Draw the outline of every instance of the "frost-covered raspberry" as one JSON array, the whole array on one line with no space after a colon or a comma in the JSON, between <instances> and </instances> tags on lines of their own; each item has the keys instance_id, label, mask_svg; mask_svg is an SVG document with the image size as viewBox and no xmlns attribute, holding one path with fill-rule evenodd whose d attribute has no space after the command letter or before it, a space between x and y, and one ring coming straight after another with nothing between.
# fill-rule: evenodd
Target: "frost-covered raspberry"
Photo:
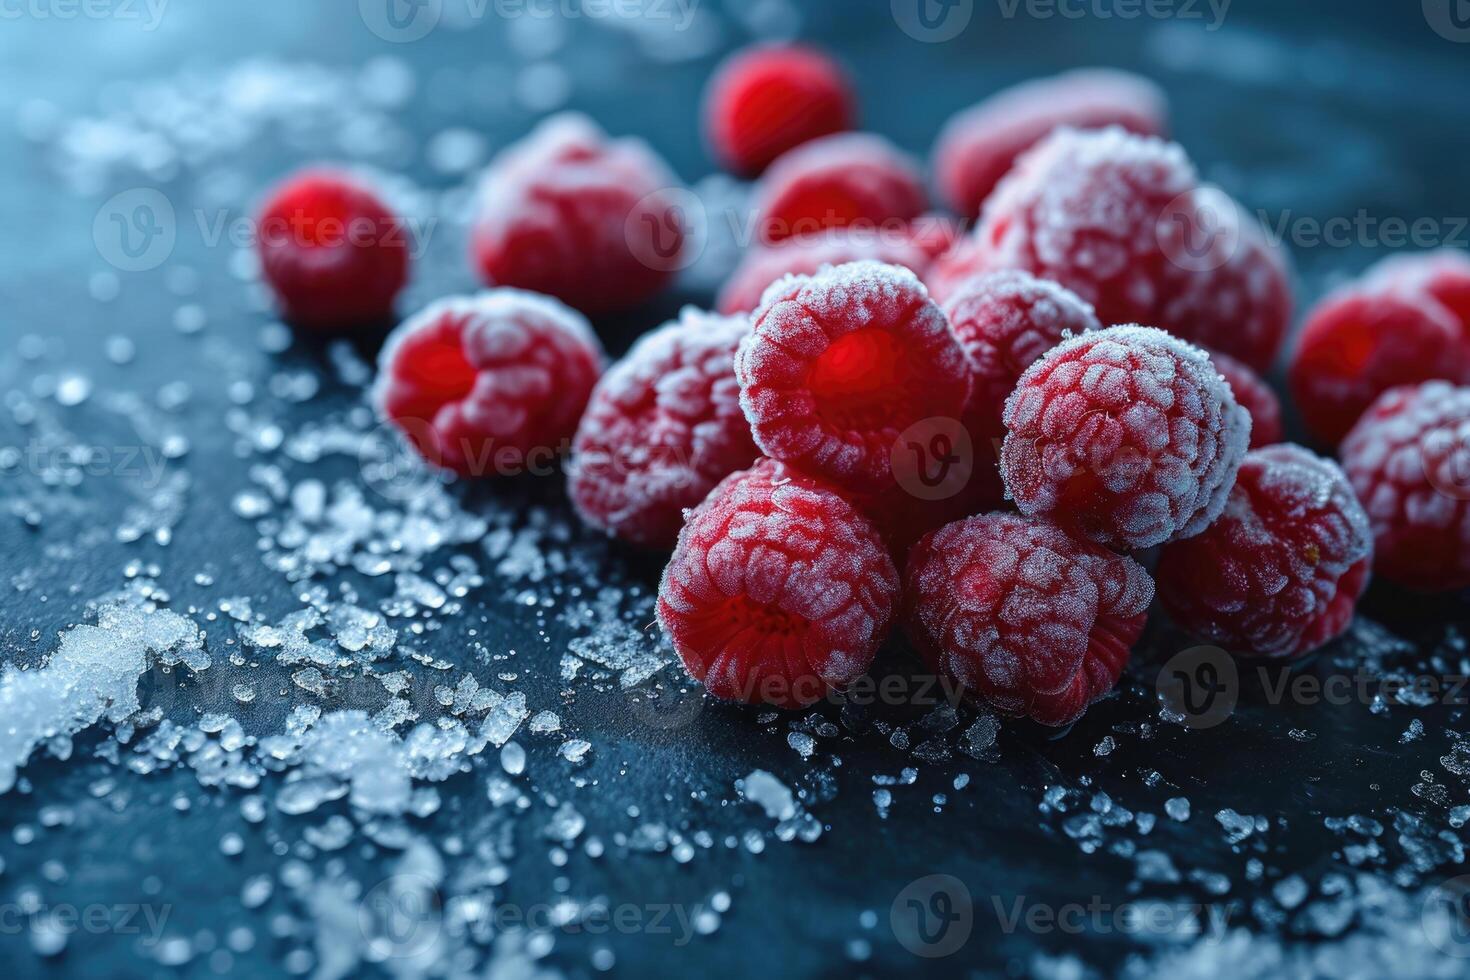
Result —
<instances>
[{"instance_id":1,"label":"frost-covered raspberry","mask_svg":"<svg viewBox=\"0 0 1470 980\"><path fill-rule=\"evenodd\" d=\"M293 325L316 330L335 330L390 320L396 297L407 282L409 261L407 233L391 207L371 188L348 173L317 168L294 175L271 194L258 219L257 245L264 278L270 287L283 317Z\"/></svg>"},{"instance_id":2,"label":"frost-covered raspberry","mask_svg":"<svg viewBox=\"0 0 1470 980\"><path fill-rule=\"evenodd\" d=\"M1243 654L1275 658L1298 657L1316 649L1345 631L1368 583L1373 547L1368 518L1339 466L1296 445L1280 444L1249 452L1223 514L1200 535L1164 547L1157 570L1160 598L1177 623L1191 633Z\"/></svg>"},{"instance_id":3,"label":"frost-covered raspberry","mask_svg":"<svg viewBox=\"0 0 1470 980\"><path fill-rule=\"evenodd\" d=\"M1431 252L1390 256L1369 270L1365 277L1367 286L1404 290L1428 294L1448 308L1460 324L1466 338L1470 342L1470 252L1446 248Z\"/></svg>"},{"instance_id":4,"label":"frost-covered raspberry","mask_svg":"<svg viewBox=\"0 0 1470 980\"><path fill-rule=\"evenodd\" d=\"M903 266L920 274L930 263L927 254L905 236L885 233L854 233L840 228L810 237L792 239L770 247L754 247L748 251L722 288L717 301L717 309L723 313L751 312L758 307L766 288L787 275L813 275L825 267L870 260Z\"/></svg>"},{"instance_id":5,"label":"frost-covered raspberry","mask_svg":"<svg viewBox=\"0 0 1470 980\"><path fill-rule=\"evenodd\" d=\"M1006 406L1004 421L1008 431L1002 454L1002 473L1011 496L1024 514L1043 515L1084 538L1120 549L1141 549L1199 534L1221 513L1249 444L1251 421L1205 353L1158 329L1125 325L1083 335L1059 344L1024 373Z\"/></svg>"},{"instance_id":6,"label":"frost-covered raspberry","mask_svg":"<svg viewBox=\"0 0 1470 980\"><path fill-rule=\"evenodd\" d=\"M1245 409L1252 419L1251 450L1283 442L1284 432L1280 400L1268 384L1251 368L1234 358L1212 350L1209 355L1216 368L1229 384L1237 402Z\"/></svg>"},{"instance_id":7,"label":"frost-covered raspberry","mask_svg":"<svg viewBox=\"0 0 1470 980\"><path fill-rule=\"evenodd\" d=\"M552 296L588 314L625 310L648 300L666 284L679 264L685 233L684 221L672 192L680 185L667 167L641 140L610 140L592 121L577 114L563 114L545 121L524 140L506 150L493 163L483 179L471 247L473 263L487 285L518 287Z\"/></svg>"},{"instance_id":8,"label":"frost-covered raspberry","mask_svg":"<svg viewBox=\"0 0 1470 980\"><path fill-rule=\"evenodd\" d=\"M972 218L980 213L982 204L1019 155L1060 126L1091 129L1115 125L1139 135L1163 135L1166 129L1167 103L1162 91L1149 80L1124 72L1105 69L1080 69L1049 78L1032 80L1004 90L957 114L946 124L934 149L934 167L940 192L952 209Z\"/></svg>"},{"instance_id":9,"label":"frost-covered raspberry","mask_svg":"<svg viewBox=\"0 0 1470 980\"><path fill-rule=\"evenodd\" d=\"M870 230L900 229L927 211L928 199L917 163L880 136L863 133L844 133L812 141L782 156L768 170L758 186L755 205L761 244L774 244L789 238L813 236L827 229L853 227Z\"/></svg>"},{"instance_id":10,"label":"frost-covered raspberry","mask_svg":"<svg viewBox=\"0 0 1470 980\"><path fill-rule=\"evenodd\" d=\"M1398 290L1350 287L1327 298L1313 310L1303 327L1287 374L1291 393L1309 431L1325 444L1336 445L1377 397L1391 387L1434 379L1470 382L1470 346L1451 312L1430 295Z\"/></svg>"},{"instance_id":11,"label":"frost-covered raspberry","mask_svg":"<svg viewBox=\"0 0 1470 980\"><path fill-rule=\"evenodd\" d=\"M811 277L793 276L776 283L768 291L736 358L736 374L741 387L741 401L758 446L769 456L790 463L846 489L864 493L882 492L896 483L890 456L899 437L913 425L935 417L958 419L970 392L965 359L941 312L911 271L890 265L862 261L827 269Z\"/></svg>"},{"instance_id":12,"label":"frost-covered raspberry","mask_svg":"<svg viewBox=\"0 0 1470 980\"><path fill-rule=\"evenodd\" d=\"M949 525L925 537L913 548L905 575L903 617L909 637L934 670L1003 714L1029 717L1043 724L1062 727L1080 718L1088 706L1112 689L1144 627L1155 587L1145 570L1131 558L1079 540L1052 524L1013 514L987 514Z\"/></svg>"},{"instance_id":13,"label":"frost-covered raspberry","mask_svg":"<svg viewBox=\"0 0 1470 980\"><path fill-rule=\"evenodd\" d=\"M972 245L939 264L942 277L952 281L965 265L973 273L1014 267L1063 284L1093 304L1103 324L1145 323L1236 357L1259 371L1271 365L1290 321L1291 297L1284 255L1268 242L1258 224L1221 193L1199 186L1195 171L1180 147L1154 138L1134 136L1116 127L1095 131L1059 130L1026 153L988 200Z\"/></svg>"},{"instance_id":14,"label":"frost-covered raspberry","mask_svg":"<svg viewBox=\"0 0 1470 980\"><path fill-rule=\"evenodd\" d=\"M799 45L767 45L741 50L726 60L714 75L704 99L705 130L717 156L725 166L736 173L755 174L765 169L772 161L803 143L850 129L856 114L855 97L844 71L824 53Z\"/></svg>"},{"instance_id":15,"label":"frost-covered raspberry","mask_svg":"<svg viewBox=\"0 0 1470 980\"><path fill-rule=\"evenodd\" d=\"M467 476L513 475L553 464L571 437L604 364L601 348L584 317L551 298L512 289L500 289L442 300L406 321L391 334L382 351L374 398L380 415L401 430L432 465Z\"/></svg>"},{"instance_id":16,"label":"frost-covered raspberry","mask_svg":"<svg viewBox=\"0 0 1470 980\"><path fill-rule=\"evenodd\" d=\"M665 548L673 546L684 520L684 510L698 505L721 479L750 466L759 456L741 408L733 365L736 348L749 329L748 318L718 316L688 308L679 319L642 337L627 355L609 369L595 389L577 431L569 474L569 495L583 519L617 537L643 546Z\"/></svg>"},{"instance_id":17,"label":"frost-covered raspberry","mask_svg":"<svg viewBox=\"0 0 1470 980\"><path fill-rule=\"evenodd\" d=\"M1423 592L1442 592L1470 587L1470 388L1437 381L1387 391L1367 410L1341 446L1341 458L1348 477L1368 514L1376 546L1375 571L1384 578Z\"/></svg>"},{"instance_id":18,"label":"frost-covered raspberry","mask_svg":"<svg viewBox=\"0 0 1470 980\"><path fill-rule=\"evenodd\" d=\"M799 708L851 683L869 668L892 623L898 601L899 581L893 563L870 523L833 489L771 460L762 460L751 470L729 477L691 514L661 581L657 617L689 672L715 697Z\"/></svg>"}]
</instances>

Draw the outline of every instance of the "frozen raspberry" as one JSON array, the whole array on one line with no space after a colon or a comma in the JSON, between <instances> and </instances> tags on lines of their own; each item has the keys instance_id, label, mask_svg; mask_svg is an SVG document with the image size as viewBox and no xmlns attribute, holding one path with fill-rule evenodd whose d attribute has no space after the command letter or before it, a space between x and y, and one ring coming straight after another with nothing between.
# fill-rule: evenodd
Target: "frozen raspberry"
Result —
<instances>
[{"instance_id":1,"label":"frozen raspberry","mask_svg":"<svg viewBox=\"0 0 1470 980\"><path fill-rule=\"evenodd\" d=\"M1376 546L1375 571L1383 577L1421 592L1445 592L1470 587L1470 388L1437 381L1389 390L1366 411L1344 442L1340 453L1347 476L1368 514Z\"/></svg>"},{"instance_id":2,"label":"frozen raspberry","mask_svg":"<svg viewBox=\"0 0 1470 980\"><path fill-rule=\"evenodd\" d=\"M798 45L772 45L745 49L730 57L715 74L705 96L704 113L708 138L722 163L737 174L757 174L778 157L804 143L850 129L857 111L850 83L841 68L822 52Z\"/></svg>"},{"instance_id":3,"label":"frozen raspberry","mask_svg":"<svg viewBox=\"0 0 1470 980\"><path fill-rule=\"evenodd\" d=\"M1368 519L1339 466L1296 445L1280 444L1249 452L1223 514L1200 535L1164 547L1157 572L1161 600L1180 627L1238 653L1274 658L1298 657L1316 649L1344 632L1368 583L1373 548Z\"/></svg>"},{"instance_id":4,"label":"frozen raspberry","mask_svg":"<svg viewBox=\"0 0 1470 980\"><path fill-rule=\"evenodd\" d=\"M1451 312L1431 296L1397 290L1350 288L1328 297L1311 313L1303 327L1287 374L1291 393L1309 431L1325 444L1336 445L1378 395L1394 386L1434 379L1470 382L1470 347Z\"/></svg>"},{"instance_id":5,"label":"frozen raspberry","mask_svg":"<svg viewBox=\"0 0 1470 980\"><path fill-rule=\"evenodd\" d=\"M792 237L810 237L827 229L854 227L871 231L902 229L925 212L928 200L917 164L879 135L852 132L814 140L784 155L768 170L757 189L756 210L761 244L774 244Z\"/></svg>"},{"instance_id":6,"label":"frozen raspberry","mask_svg":"<svg viewBox=\"0 0 1470 980\"><path fill-rule=\"evenodd\" d=\"M759 455L740 407L733 362L741 338L750 330L747 317L719 317L690 308L676 321L646 335L599 381L577 431L568 487L574 505L588 523L622 539L647 547L672 548L683 522L683 511L700 503L721 479L752 464Z\"/></svg>"},{"instance_id":7,"label":"frozen raspberry","mask_svg":"<svg viewBox=\"0 0 1470 980\"><path fill-rule=\"evenodd\" d=\"M966 236L959 239L933 260L923 277L932 297L941 304L946 303L959 287L972 279L999 270L990 264L985 252L973 236Z\"/></svg>"},{"instance_id":8,"label":"frozen raspberry","mask_svg":"<svg viewBox=\"0 0 1470 980\"><path fill-rule=\"evenodd\" d=\"M952 282L963 273L1015 268L1063 284L1093 304L1103 324L1145 323L1236 357L1258 371L1271 365L1291 318L1291 297L1284 255L1270 244L1258 224L1220 192L1198 186L1195 170L1177 145L1111 128L1097 131L1058 130L1023 156L987 202L973 242L936 264L935 278Z\"/></svg>"},{"instance_id":9,"label":"frozen raspberry","mask_svg":"<svg viewBox=\"0 0 1470 980\"><path fill-rule=\"evenodd\" d=\"M1003 414L1008 433L1002 450L1002 471L1008 490L1022 513L1046 516L1084 538L1121 549L1141 549L1199 534L1221 513L1249 444L1251 421L1205 353L1158 329L1125 325L1083 335L1060 343L1024 373Z\"/></svg>"},{"instance_id":10,"label":"frozen raspberry","mask_svg":"<svg viewBox=\"0 0 1470 980\"><path fill-rule=\"evenodd\" d=\"M893 620L899 593L898 574L871 524L835 491L772 460L762 460L751 470L729 477L691 514L661 581L657 617L691 675L719 698L795 708L810 704L861 676L871 664Z\"/></svg>"},{"instance_id":11,"label":"frozen raspberry","mask_svg":"<svg viewBox=\"0 0 1470 980\"><path fill-rule=\"evenodd\" d=\"M452 297L434 304L395 329L382 350L375 399L380 415L400 429L432 465L466 476L512 475L552 464L573 434L604 363L601 349L585 318L553 299L517 290L495 289L470 297Z\"/></svg>"},{"instance_id":12,"label":"frozen raspberry","mask_svg":"<svg viewBox=\"0 0 1470 980\"><path fill-rule=\"evenodd\" d=\"M919 273L928 265L928 258L924 251L904 237L887 234L861 234L839 229L813 236L792 239L770 247L753 247L745 256L720 291L717 307L720 312L730 314L756 310L767 287L788 275L814 275L825 267L868 260L903 266Z\"/></svg>"},{"instance_id":13,"label":"frozen raspberry","mask_svg":"<svg viewBox=\"0 0 1470 980\"><path fill-rule=\"evenodd\" d=\"M548 120L494 161L482 182L478 216L471 243L473 261L486 284L520 288L553 296L589 315L629 309L649 299L665 286L679 266L686 228L675 195L678 181L646 145L634 139L610 140L593 122L577 114L564 114Z\"/></svg>"},{"instance_id":14,"label":"frozen raspberry","mask_svg":"<svg viewBox=\"0 0 1470 980\"><path fill-rule=\"evenodd\" d=\"M903 617L910 639L932 668L966 692L1004 714L1029 717L1045 725L1060 727L1075 721L1094 702L1114 687L1144 627L1155 587L1145 570L1133 559L1078 540L1052 524L1012 514L986 514L944 527L921 540L912 551L905 575Z\"/></svg>"},{"instance_id":15,"label":"frozen raspberry","mask_svg":"<svg viewBox=\"0 0 1470 980\"><path fill-rule=\"evenodd\" d=\"M912 271L894 266L862 261L827 269L812 277L792 276L770 287L753 319L753 332L744 340L736 359L736 374L741 387L741 402L759 447L767 454L858 493L879 493L897 482L890 458L894 445L910 427L935 417L958 419L970 391L964 356L942 315Z\"/></svg>"},{"instance_id":16,"label":"frozen raspberry","mask_svg":"<svg viewBox=\"0 0 1470 980\"><path fill-rule=\"evenodd\" d=\"M1081 69L1044 79L1026 82L1000 92L955 116L947 123L934 150L934 167L941 194L955 211L972 218L980 213L982 204L1020 154L1061 126L1092 129L1115 125L1139 135L1163 135L1166 129L1166 98L1154 83L1135 75L1107 69Z\"/></svg>"},{"instance_id":17,"label":"frozen raspberry","mask_svg":"<svg viewBox=\"0 0 1470 980\"><path fill-rule=\"evenodd\" d=\"M1470 253L1447 248L1432 252L1391 256L1370 269L1364 278L1369 287L1380 287L1428 294L1448 308L1458 321L1466 338L1470 342Z\"/></svg>"},{"instance_id":18,"label":"frozen raspberry","mask_svg":"<svg viewBox=\"0 0 1470 980\"><path fill-rule=\"evenodd\" d=\"M395 299L408 280L408 237L396 214L375 191L346 173L322 169L298 173L274 191L259 216L257 244L264 276L285 319L302 328L327 331L391 320Z\"/></svg>"},{"instance_id":19,"label":"frozen raspberry","mask_svg":"<svg viewBox=\"0 0 1470 980\"><path fill-rule=\"evenodd\" d=\"M1238 404L1247 411L1252 420L1250 449L1256 449L1282 442L1284 438L1281 404L1276 394L1262 378L1249 367L1236 359L1220 352L1209 352L1214 366L1229 384Z\"/></svg>"}]
</instances>

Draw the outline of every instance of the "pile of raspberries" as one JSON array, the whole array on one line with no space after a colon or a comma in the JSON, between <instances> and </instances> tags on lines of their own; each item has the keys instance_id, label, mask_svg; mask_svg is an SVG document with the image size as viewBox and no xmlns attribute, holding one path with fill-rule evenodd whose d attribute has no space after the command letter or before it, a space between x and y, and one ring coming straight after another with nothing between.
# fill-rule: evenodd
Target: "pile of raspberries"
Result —
<instances>
[{"instance_id":1,"label":"pile of raspberries","mask_svg":"<svg viewBox=\"0 0 1470 980\"><path fill-rule=\"evenodd\" d=\"M643 142L610 137L582 116L555 116L496 160L485 175L469 250L487 291L442 300L398 325L384 347L373 402L433 466L473 479L535 471L564 457L571 501L587 524L634 546L672 552L658 594L657 618L691 675L717 697L794 708L814 703L866 674L895 626L938 675L997 712L1064 727L1115 686L1156 600L1179 627L1244 657L1301 658L1346 631L1372 572L1411 590L1470 588L1470 256L1452 252L1393 257L1311 311L1289 363L1289 389L1314 445L1342 462L1284 441L1281 402L1261 376L1278 360L1292 315L1286 258L1236 203L1201 182L1183 149L1166 140L1167 101L1147 80L1094 69L1021 85L956 115L937 141L931 173L947 213L933 208L921 164L878 135L851 132L857 107L846 73L823 53L790 44L739 52L714 77L704 110L711 150L731 172L758 178L751 197L758 236L709 311L693 308L646 335L610 367L588 316L635 309L671 283L692 236L677 179ZM311 170L282 186L261 215L262 269L285 318L303 329L331 330L389 321L409 271L402 224L371 182L334 170Z\"/></svg>"}]
</instances>

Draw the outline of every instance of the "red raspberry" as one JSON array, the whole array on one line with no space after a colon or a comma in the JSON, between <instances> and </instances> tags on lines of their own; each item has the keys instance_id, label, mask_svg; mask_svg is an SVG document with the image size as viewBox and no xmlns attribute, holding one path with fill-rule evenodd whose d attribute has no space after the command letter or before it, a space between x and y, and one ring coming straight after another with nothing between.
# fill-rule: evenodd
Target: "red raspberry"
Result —
<instances>
[{"instance_id":1,"label":"red raspberry","mask_svg":"<svg viewBox=\"0 0 1470 980\"><path fill-rule=\"evenodd\" d=\"M1090 129L1116 125L1139 135L1163 135L1166 130L1167 99L1154 83L1135 75L1107 69L1081 69L1044 79L1029 81L1004 90L954 116L943 129L933 154L937 183L945 200L957 212L971 218L978 216L985 200L1019 155L1061 126Z\"/></svg>"},{"instance_id":2,"label":"red raspberry","mask_svg":"<svg viewBox=\"0 0 1470 980\"><path fill-rule=\"evenodd\" d=\"M1194 634L1244 654L1275 658L1299 657L1343 634L1368 583L1373 548L1368 519L1338 465L1295 445L1283 444L1249 452L1223 514L1202 534L1164 547L1157 570L1161 600L1179 625Z\"/></svg>"},{"instance_id":3,"label":"red raspberry","mask_svg":"<svg viewBox=\"0 0 1470 980\"><path fill-rule=\"evenodd\" d=\"M944 252L935 258L923 277L932 297L941 304L946 303L959 287L975 277L986 275L995 270L989 266L988 259L979 242L972 236L966 236L957 240Z\"/></svg>"},{"instance_id":4,"label":"red raspberry","mask_svg":"<svg viewBox=\"0 0 1470 980\"><path fill-rule=\"evenodd\" d=\"M1229 384L1237 402L1246 410L1252 420L1250 449L1256 449L1282 442L1284 438L1281 404L1276 394L1258 374L1245 364L1226 354L1210 351L1210 357L1215 367Z\"/></svg>"},{"instance_id":5,"label":"red raspberry","mask_svg":"<svg viewBox=\"0 0 1470 980\"><path fill-rule=\"evenodd\" d=\"M1389 390L1368 409L1342 444L1341 455L1348 478L1367 511L1375 540L1377 574L1420 592L1444 592L1470 587L1470 389L1436 381Z\"/></svg>"},{"instance_id":6,"label":"red raspberry","mask_svg":"<svg viewBox=\"0 0 1470 980\"><path fill-rule=\"evenodd\" d=\"M1349 288L1326 298L1311 314L1302 330L1287 374L1291 393L1309 431L1325 444L1336 445L1378 395L1394 386L1434 379L1470 382L1470 348L1451 312L1431 296L1397 290Z\"/></svg>"},{"instance_id":7,"label":"red raspberry","mask_svg":"<svg viewBox=\"0 0 1470 980\"><path fill-rule=\"evenodd\" d=\"M717 303L719 312L730 314L756 310L767 287L788 275L814 275L825 267L869 260L903 266L918 273L928 266L928 257L922 249L904 237L885 234L861 234L838 229L812 237L792 239L771 247L753 247L746 255L721 290Z\"/></svg>"},{"instance_id":8,"label":"red raspberry","mask_svg":"<svg viewBox=\"0 0 1470 980\"><path fill-rule=\"evenodd\" d=\"M1251 421L1205 353L1157 329L1128 325L1085 334L1062 343L1025 371L1003 414L1008 433L1002 450L1002 472L1009 491L1022 513L1047 516L1081 537L1120 549L1141 549L1199 534L1221 513L1248 447Z\"/></svg>"},{"instance_id":9,"label":"red raspberry","mask_svg":"<svg viewBox=\"0 0 1470 980\"><path fill-rule=\"evenodd\" d=\"M1470 255L1463 251L1447 248L1432 252L1390 256L1368 271L1365 278L1368 285L1428 294L1446 306L1459 322L1466 337L1470 341Z\"/></svg>"},{"instance_id":10,"label":"red raspberry","mask_svg":"<svg viewBox=\"0 0 1470 980\"><path fill-rule=\"evenodd\" d=\"M654 548L672 548L684 520L684 510L698 505L720 480L752 464L759 455L739 403L739 392L733 369L735 350L750 328L746 317L721 317L688 308L680 319L644 336L622 360L612 366L597 385L576 434L568 490L578 511L588 523L630 542Z\"/></svg>"},{"instance_id":11,"label":"red raspberry","mask_svg":"<svg viewBox=\"0 0 1470 980\"><path fill-rule=\"evenodd\" d=\"M949 525L921 540L913 549L905 575L903 618L912 643L935 671L1003 714L1029 717L1045 725L1062 727L1078 719L1089 705L1112 689L1145 625L1155 587L1145 570L1133 559L1075 539L1054 525L1013 514L987 514Z\"/></svg>"},{"instance_id":12,"label":"red raspberry","mask_svg":"<svg viewBox=\"0 0 1470 980\"><path fill-rule=\"evenodd\" d=\"M408 279L408 239L398 217L374 190L344 172L321 169L299 173L274 190L259 216L257 242L264 278L271 288L284 319L303 328L328 331L390 320L395 300Z\"/></svg>"},{"instance_id":13,"label":"red raspberry","mask_svg":"<svg viewBox=\"0 0 1470 980\"><path fill-rule=\"evenodd\" d=\"M717 156L726 167L740 174L758 174L779 156L806 142L850 129L856 113L855 99L846 75L838 65L821 52L799 45L773 45L749 48L732 55L716 72L705 95L704 110L707 134Z\"/></svg>"},{"instance_id":14,"label":"red raspberry","mask_svg":"<svg viewBox=\"0 0 1470 980\"><path fill-rule=\"evenodd\" d=\"M781 157L764 176L757 190L756 209L761 244L774 244L792 237L810 237L827 229L853 227L869 230L901 229L924 213L929 202L917 164L879 135L852 133L825 137L803 145Z\"/></svg>"},{"instance_id":15,"label":"red raspberry","mask_svg":"<svg viewBox=\"0 0 1470 980\"><path fill-rule=\"evenodd\" d=\"M898 574L871 524L835 491L772 460L762 460L751 470L729 477L691 514L660 584L657 617L691 675L717 697L793 708L810 704L861 676L871 664L893 620L899 592Z\"/></svg>"},{"instance_id":16,"label":"red raspberry","mask_svg":"<svg viewBox=\"0 0 1470 980\"><path fill-rule=\"evenodd\" d=\"M380 415L400 429L431 464L467 476L509 475L549 464L572 435L604 363L601 348L584 318L553 299L517 290L502 289L439 301L399 326L382 349L375 399Z\"/></svg>"},{"instance_id":17,"label":"red raspberry","mask_svg":"<svg viewBox=\"0 0 1470 980\"><path fill-rule=\"evenodd\" d=\"M1290 320L1291 300L1284 256L1267 242L1261 228L1221 193L1199 187L1194 169L1179 146L1112 128L1099 131L1058 130L1023 156L988 201L973 246L940 264L942 277L952 281L965 263L972 272L1017 268L1063 284L1093 304L1103 324L1145 323L1165 329L1183 338L1235 356L1260 371L1273 361Z\"/></svg>"},{"instance_id":18,"label":"red raspberry","mask_svg":"<svg viewBox=\"0 0 1470 980\"><path fill-rule=\"evenodd\" d=\"M880 493L896 483L890 456L894 446L909 427L936 417L958 419L970 391L965 359L943 316L912 272L895 266L862 261L825 270L812 277L794 276L771 286L753 320L754 327L736 357L736 374L741 387L741 402L759 447L767 454L859 493Z\"/></svg>"},{"instance_id":19,"label":"red raspberry","mask_svg":"<svg viewBox=\"0 0 1470 980\"><path fill-rule=\"evenodd\" d=\"M643 142L631 139L610 140L590 119L565 113L544 122L524 140L506 150L489 168L482 185L478 219L472 235L472 260L486 284L521 288L553 296L590 315L629 309L649 299L669 282L682 254L685 226L673 194L679 182Z\"/></svg>"}]
</instances>

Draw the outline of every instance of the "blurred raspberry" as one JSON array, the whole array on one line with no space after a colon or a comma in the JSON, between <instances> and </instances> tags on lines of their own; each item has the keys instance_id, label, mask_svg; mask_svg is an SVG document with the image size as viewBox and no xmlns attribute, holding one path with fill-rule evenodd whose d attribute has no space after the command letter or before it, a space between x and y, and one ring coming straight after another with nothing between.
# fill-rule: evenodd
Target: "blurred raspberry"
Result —
<instances>
[{"instance_id":1,"label":"blurred raspberry","mask_svg":"<svg viewBox=\"0 0 1470 980\"><path fill-rule=\"evenodd\" d=\"M972 219L980 214L984 200L1012 167L1017 157L1060 126L1091 129L1115 125L1136 134L1161 136L1165 134L1167 107L1163 91L1145 78L1119 71L1104 69L1080 69L1049 78L1033 80L1008 88L957 114L945 125L933 153L935 176L942 196L955 211Z\"/></svg>"},{"instance_id":2,"label":"blurred raspberry","mask_svg":"<svg viewBox=\"0 0 1470 980\"><path fill-rule=\"evenodd\" d=\"M1438 381L1386 391L1366 412L1342 444L1341 456L1348 478L1367 511L1376 545L1375 571L1383 577L1421 592L1444 592L1470 587L1470 389Z\"/></svg>"},{"instance_id":3,"label":"blurred raspberry","mask_svg":"<svg viewBox=\"0 0 1470 980\"><path fill-rule=\"evenodd\" d=\"M789 240L770 247L757 246L750 249L720 291L716 309L727 314L755 311L769 286L788 275L814 275L825 267L868 260L903 266L921 274L930 261L924 251L904 236L890 233L854 233L849 230L838 229L812 236Z\"/></svg>"},{"instance_id":4,"label":"blurred raspberry","mask_svg":"<svg viewBox=\"0 0 1470 980\"><path fill-rule=\"evenodd\" d=\"M440 301L400 325L388 339L380 355L380 370L374 397L380 415L401 430L432 465L471 477L510 475L553 464L570 439L604 364L601 348L584 317L553 299L517 290L502 289Z\"/></svg>"},{"instance_id":5,"label":"blurred raspberry","mask_svg":"<svg viewBox=\"0 0 1470 980\"><path fill-rule=\"evenodd\" d=\"M700 503L717 483L735 471L749 467L759 455L740 407L733 362L738 343L750 330L746 317L722 317L688 308L679 319L644 336L623 359L612 366L597 385L576 434L568 491L579 513L590 524L627 541L654 548L672 548L684 520L684 510Z\"/></svg>"},{"instance_id":6,"label":"blurred raspberry","mask_svg":"<svg viewBox=\"0 0 1470 980\"><path fill-rule=\"evenodd\" d=\"M1224 513L1203 534L1164 547L1157 571L1161 599L1175 621L1189 632L1239 653L1274 658L1298 657L1316 649L1345 631L1368 581L1373 545L1368 519L1339 466L1296 445L1280 444L1248 453Z\"/></svg>"},{"instance_id":7,"label":"blurred raspberry","mask_svg":"<svg viewBox=\"0 0 1470 980\"><path fill-rule=\"evenodd\" d=\"M903 616L909 637L934 670L1004 715L1027 716L1047 726L1064 726L1078 719L1091 704L1113 688L1145 624L1155 588L1146 571L1133 559L1076 539L1051 524L1017 515L989 514L952 524L925 537L913 548L905 576Z\"/></svg>"},{"instance_id":8,"label":"blurred raspberry","mask_svg":"<svg viewBox=\"0 0 1470 980\"><path fill-rule=\"evenodd\" d=\"M293 325L314 330L330 331L391 320L395 299L408 280L408 235L394 212L375 191L349 174L324 168L300 172L273 191L258 219L257 245L264 279L273 291L282 316Z\"/></svg>"},{"instance_id":9,"label":"blurred raspberry","mask_svg":"<svg viewBox=\"0 0 1470 980\"><path fill-rule=\"evenodd\" d=\"M1045 516L1086 539L1121 549L1140 549L1199 534L1220 514L1247 449L1252 423L1204 352L1156 329L1128 325L1085 334L1059 344L1024 373L1003 414L1008 433L1002 451L1002 472L1009 492L1023 513Z\"/></svg>"},{"instance_id":10,"label":"blurred raspberry","mask_svg":"<svg viewBox=\"0 0 1470 980\"><path fill-rule=\"evenodd\" d=\"M870 233L900 231L926 211L928 200L917 163L882 137L862 132L828 136L805 144L779 158L763 176L756 193L759 241L765 246L795 237L810 237L832 228L856 228Z\"/></svg>"},{"instance_id":11,"label":"blurred raspberry","mask_svg":"<svg viewBox=\"0 0 1470 980\"><path fill-rule=\"evenodd\" d=\"M825 54L799 45L771 45L745 49L728 58L715 73L704 98L705 130L717 156L726 167L739 174L757 174L778 157L804 143L850 129L856 114L855 97L844 71Z\"/></svg>"},{"instance_id":12,"label":"blurred raspberry","mask_svg":"<svg viewBox=\"0 0 1470 980\"><path fill-rule=\"evenodd\" d=\"M771 460L762 460L751 470L729 477L691 514L660 584L657 617L690 674L718 698L797 708L811 703L861 677L871 664L893 620L899 592L898 574L871 524L834 490Z\"/></svg>"},{"instance_id":13,"label":"blurred raspberry","mask_svg":"<svg viewBox=\"0 0 1470 980\"><path fill-rule=\"evenodd\" d=\"M1470 343L1470 253L1456 249L1447 248L1431 252L1390 256L1369 270L1364 281L1371 288L1379 287L1428 294L1448 308L1458 321L1466 338Z\"/></svg>"},{"instance_id":14,"label":"blurred raspberry","mask_svg":"<svg viewBox=\"0 0 1470 980\"><path fill-rule=\"evenodd\" d=\"M1276 394L1264 380L1248 366L1234 358L1220 352L1209 352L1213 364L1229 384L1237 402L1245 409L1252 419L1250 449L1256 449L1282 442L1284 438L1281 404Z\"/></svg>"}]
</instances>

